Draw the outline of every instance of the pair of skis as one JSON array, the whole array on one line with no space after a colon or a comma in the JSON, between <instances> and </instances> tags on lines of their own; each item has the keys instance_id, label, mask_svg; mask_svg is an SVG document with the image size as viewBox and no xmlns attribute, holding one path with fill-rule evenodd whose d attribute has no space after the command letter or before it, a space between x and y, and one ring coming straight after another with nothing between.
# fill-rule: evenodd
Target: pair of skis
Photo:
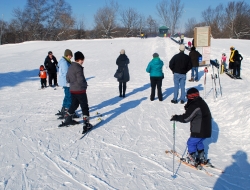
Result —
<instances>
[{"instance_id":1,"label":"pair of skis","mask_svg":"<svg viewBox=\"0 0 250 190\"><path fill-rule=\"evenodd\" d=\"M187 161L186 163L186 159L181 156L182 155L176 152L177 151L170 150L166 150L165 153L167 154L171 154L176 156L182 164L187 166L191 168L196 170L201 171L210 176L213 176L213 174L209 172L206 168L210 168L216 170L221 173L224 173L224 171L219 168L215 167L214 165L210 163L210 159L206 164L199 164L198 166L194 166L190 164Z\"/></svg>"},{"instance_id":2,"label":"pair of skis","mask_svg":"<svg viewBox=\"0 0 250 190\"><path fill-rule=\"evenodd\" d=\"M220 93L222 97L222 89L220 81L219 66L218 60L214 59L216 60L210 60L210 65L211 63L212 67L213 74L211 74L212 82L213 95L215 100L216 100L218 95L216 83L216 79L218 79L219 83ZM217 69L217 75L214 71L214 67L218 68Z\"/></svg>"}]
</instances>

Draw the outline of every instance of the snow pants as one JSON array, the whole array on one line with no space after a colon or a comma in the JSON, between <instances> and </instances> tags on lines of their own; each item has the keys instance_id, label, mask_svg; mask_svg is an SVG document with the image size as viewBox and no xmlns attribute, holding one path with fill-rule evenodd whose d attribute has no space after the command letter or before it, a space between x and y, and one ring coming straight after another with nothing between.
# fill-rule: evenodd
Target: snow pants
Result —
<instances>
[{"instance_id":1,"label":"snow pants","mask_svg":"<svg viewBox=\"0 0 250 190\"><path fill-rule=\"evenodd\" d=\"M86 93L81 93L83 94L71 94L72 103L70 107L68 113L69 111L69 115L70 114L76 113L75 112L79 105L80 105L82 112L83 117L84 115L89 116L89 109L87 95Z\"/></svg>"},{"instance_id":2,"label":"snow pants","mask_svg":"<svg viewBox=\"0 0 250 190\"><path fill-rule=\"evenodd\" d=\"M159 101L162 101L163 100L162 95L162 81L163 77L150 77L151 87L151 91L150 100L153 101L155 97L155 91L157 85L157 92Z\"/></svg>"},{"instance_id":3,"label":"snow pants","mask_svg":"<svg viewBox=\"0 0 250 190\"><path fill-rule=\"evenodd\" d=\"M63 87L64 89L64 97L62 107L69 109L70 105L71 105L71 97L70 88L68 87Z\"/></svg>"},{"instance_id":4,"label":"snow pants","mask_svg":"<svg viewBox=\"0 0 250 190\"><path fill-rule=\"evenodd\" d=\"M200 150L204 149L204 146L203 141L207 138L198 138L190 137L187 142L188 150L188 151L190 154Z\"/></svg>"}]
</instances>

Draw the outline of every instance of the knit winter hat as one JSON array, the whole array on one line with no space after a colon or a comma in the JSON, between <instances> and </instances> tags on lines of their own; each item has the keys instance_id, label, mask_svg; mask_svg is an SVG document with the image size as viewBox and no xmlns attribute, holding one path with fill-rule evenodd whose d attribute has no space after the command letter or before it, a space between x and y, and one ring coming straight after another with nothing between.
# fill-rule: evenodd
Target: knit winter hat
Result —
<instances>
[{"instance_id":1,"label":"knit winter hat","mask_svg":"<svg viewBox=\"0 0 250 190\"><path fill-rule=\"evenodd\" d=\"M50 52L49 50L48 55L53 54L51 50Z\"/></svg>"},{"instance_id":2,"label":"knit winter hat","mask_svg":"<svg viewBox=\"0 0 250 190\"><path fill-rule=\"evenodd\" d=\"M64 55L66 58L69 54L72 58L73 56L72 51L68 49L66 49L64 53Z\"/></svg>"},{"instance_id":3,"label":"knit winter hat","mask_svg":"<svg viewBox=\"0 0 250 190\"><path fill-rule=\"evenodd\" d=\"M125 50L123 48L120 52L120 54L125 54Z\"/></svg>"},{"instance_id":4,"label":"knit winter hat","mask_svg":"<svg viewBox=\"0 0 250 190\"><path fill-rule=\"evenodd\" d=\"M154 53L153 55L154 59L155 57L159 57L159 54L158 53Z\"/></svg>"},{"instance_id":5,"label":"knit winter hat","mask_svg":"<svg viewBox=\"0 0 250 190\"><path fill-rule=\"evenodd\" d=\"M84 56L82 53L83 52L78 51L74 53L74 57L75 61L78 60L84 60L85 57Z\"/></svg>"},{"instance_id":6,"label":"knit winter hat","mask_svg":"<svg viewBox=\"0 0 250 190\"><path fill-rule=\"evenodd\" d=\"M191 100L196 98L197 97L201 96L199 95L199 91L195 88L190 88L187 92L187 99L191 99Z\"/></svg>"},{"instance_id":7,"label":"knit winter hat","mask_svg":"<svg viewBox=\"0 0 250 190\"><path fill-rule=\"evenodd\" d=\"M179 48L180 51L185 51L185 45L183 44L181 44Z\"/></svg>"}]
</instances>

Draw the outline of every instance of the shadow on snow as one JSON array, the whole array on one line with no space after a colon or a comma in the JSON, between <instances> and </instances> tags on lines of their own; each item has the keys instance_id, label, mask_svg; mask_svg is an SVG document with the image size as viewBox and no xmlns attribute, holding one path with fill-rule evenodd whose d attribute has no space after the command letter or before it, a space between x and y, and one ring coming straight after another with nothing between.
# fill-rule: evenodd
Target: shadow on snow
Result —
<instances>
[{"instance_id":1,"label":"shadow on snow","mask_svg":"<svg viewBox=\"0 0 250 190\"><path fill-rule=\"evenodd\" d=\"M107 123L121 114L123 114L127 111L136 107L143 101L147 99L148 98L144 97L138 100L134 100L124 103L120 104L120 107L114 109L104 113L101 114L104 115L111 115L102 122L95 128L98 128Z\"/></svg>"},{"instance_id":2,"label":"shadow on snow","mask_svg":"<svg viewBox=\"0 0 250 190\"><path fill-rule=\"evenodd\" d=\"M37 81L39 85L39 82L40 78L38 77L39 71L38 69L33 69L35 70L26 70L18 72L0 73L0 77L1 81L0 85L0 89L4 87L13 87L21 83L29 81Z\"/></svg>"},{"instance_id":3,"label":"shadow on snow","mask_svg":"<svg viewBox=\"0 0 250 190\"><path fill-rule=\"evenodd\" d=\"M234 161L231 165L225 168L224 173L222 173L216 182L213 189L215 190L228 189L241 190L245 190L250 188L250 172L249 174L250 169L250 165L247 158L247 153L241 150L239 150L231 157L235 160ZM220 159L223 159L223 155L222 153L222 158Z\"/></svg>"},{"instance_id":4,"label":"shadow on snow","mask_svg":"<svg viewBox=\"0 0 250 190\"><path fill-rule=\"evenodd\" d=\"M90 108L90 112L92 112L102 109L104 107L116 104L117 103L122 100L124 99L120 97L115 96L117 97L114 97L108 100L104 101L98 105L92 106ZM149 82L148 84L146 84L141 87L137 88L132 91L128 93L127 93L125 98L132 95L145 90L150 87L150 86Z\"/></svg>"}]
</instances>

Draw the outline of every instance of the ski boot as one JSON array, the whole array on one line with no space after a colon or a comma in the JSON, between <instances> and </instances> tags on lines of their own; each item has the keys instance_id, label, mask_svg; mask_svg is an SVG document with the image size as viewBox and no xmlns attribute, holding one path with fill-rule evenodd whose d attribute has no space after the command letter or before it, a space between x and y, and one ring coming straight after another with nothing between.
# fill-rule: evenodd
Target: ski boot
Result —
<instances>
[{"instance_id":1,"label":"ski boot","mask_svg":"<svg viewBox=\"0 0 250 190\"><path fill-rule=\"evenodd\" d=\"M63 107L62 107L60 112L58 109L58 113L54 114L56 115L60 115L59 116L63 114L61 113L64 113L65 108Z\"/></svg>"},{"instance_id":2,"label":"ski boot","mask_svg":"<svg viewBox=\"0 0 250 190\"><path fill-rule=\"evenodd\" d=\"M66 112L64 116L65 116L65 121L61 123L63 124L61 124L57 127L63 127L65 126L78 124L80 123L72 119L73 118L73 114L71 114L67 112Z\"/></svg>"},{"instance_id":3,"label":"ski boot","mask_svg":"<svg viewBox=\"0 0 250 190\"><path fill-rule=\"evenodd\" d=\"M198 162L196 160L196 154L194 151L193 153L189 154L191 153L187 153L186 162L190 164L195 167L199 166L198 165Z\"/></svg>"},{"instance_id":4,"label":"ski boot","mask_svg":"<svg viewBox=\"0 0 250 190\"><path fill-rule=\"evenodd\" d=\"M89 122L89 117L86 115L84 115L83 118L83 130L82 134L83 134L89 131L92 127L92 126Z\"/></svg>"},{"instance_id":5,"label":"ski boot","mask_svg":"<svg viewBox=\"0 0 250 190\"><path fill-rule=\"evenodd\" d=\"M198 150L198 154L197 159L196 161L200 164L207 164L208 162L208 161L205 157L205 153L203 148L202 150Z\"/></svg>"},{"instance_id":6,"label":"ski boot","mask_svg":"<svg viewBox=\"0 0 250 190\"><path fill-rule=\"evenodd\" d=\"M66 115L67 111L68 113L68 108L64 108L64 110L62 110L61 115L56 119L65 119ZM73 115L72 114L72 116L73 116Z\"/></svg>"}]
</instances>

